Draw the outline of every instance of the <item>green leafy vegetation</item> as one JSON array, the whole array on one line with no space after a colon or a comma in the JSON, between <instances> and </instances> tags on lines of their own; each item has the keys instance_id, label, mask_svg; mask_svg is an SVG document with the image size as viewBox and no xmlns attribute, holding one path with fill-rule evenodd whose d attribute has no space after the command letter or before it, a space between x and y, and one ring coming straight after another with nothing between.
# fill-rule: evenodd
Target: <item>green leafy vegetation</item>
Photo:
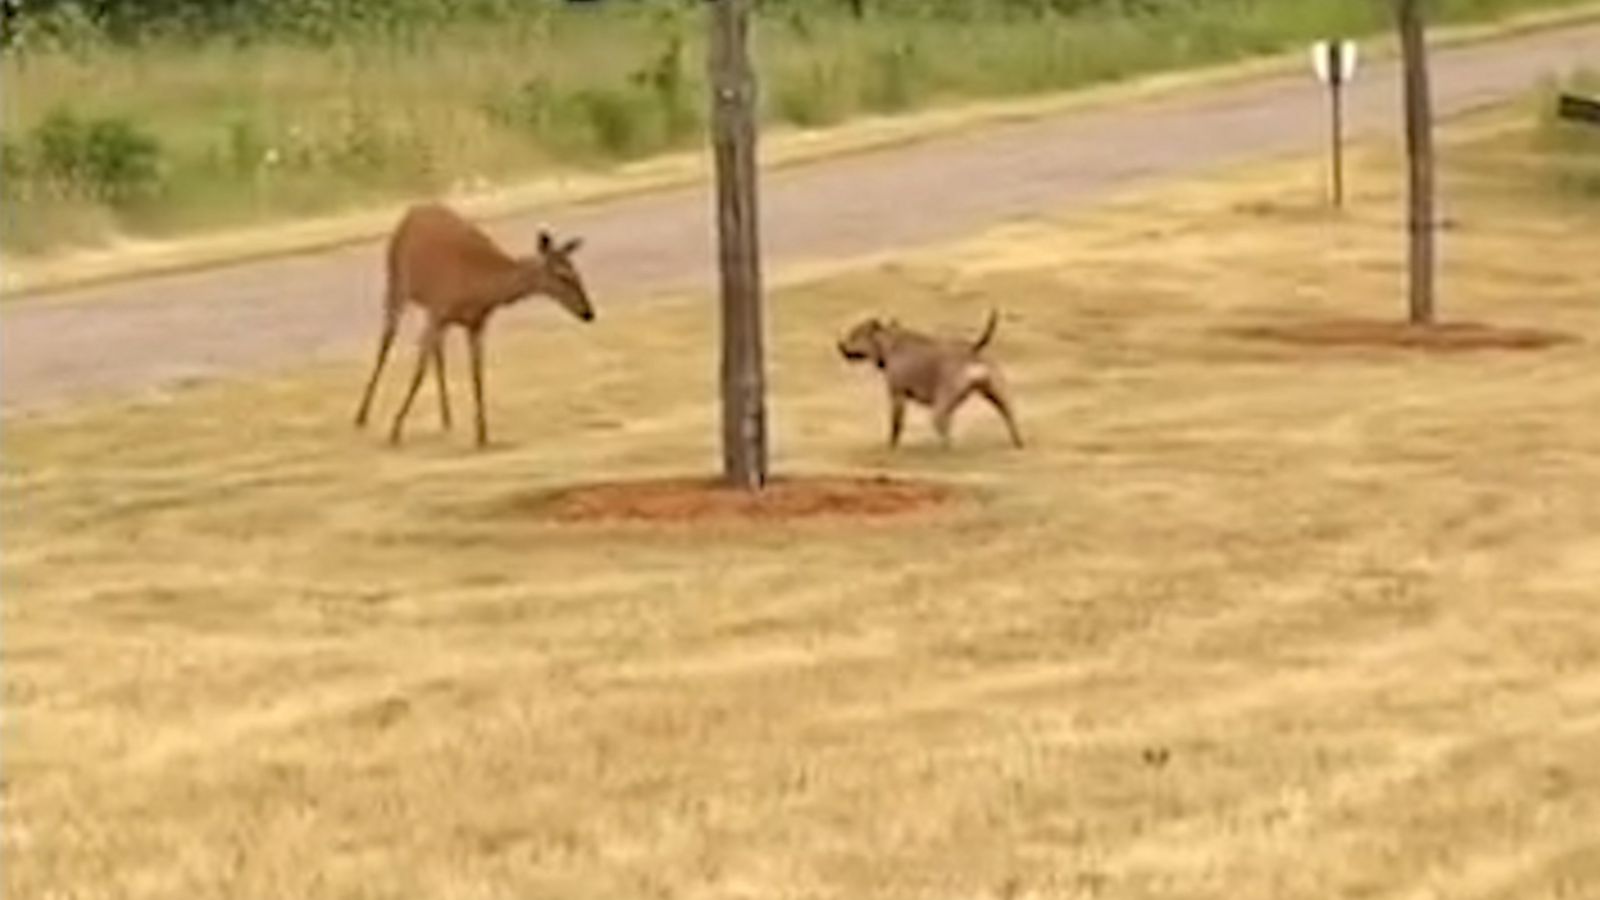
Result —
<instances>
[{"instance_id":1,"label":"green leafy vegetation","mask_svg":"<svg viewBox=\"0 0 1600 900\"><path fill-rule=\"evenodd\" d=\"M598 168L694 145L701 140L705 114L701 3L697 2L456 0L26 0L5 31L2 192L6 218L0 241L11 252L41 252L126 234L152 236L330 212L416 194L493 186L544 174ZM1222 62L1290 47L1318 35L1375 33L1388 27L1384 0L864 0L859 18L848 0L766 0L760 4L757 37L766 121L772 125L815 129L867 114L891 114L942 103L1053 91L1150 72ZM1440 21L1492 17L1531 7L1571 5L1578 0L1438 0Z\"/></svg>"}]
</instances>

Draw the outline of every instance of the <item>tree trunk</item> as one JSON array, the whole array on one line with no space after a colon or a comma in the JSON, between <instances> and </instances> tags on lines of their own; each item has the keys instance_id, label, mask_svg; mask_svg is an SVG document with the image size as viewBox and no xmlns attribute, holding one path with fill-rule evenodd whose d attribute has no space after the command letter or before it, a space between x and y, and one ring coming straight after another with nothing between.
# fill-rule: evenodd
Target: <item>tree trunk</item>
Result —
<instances>
[{"instance_id":1,"label":"tree trunk","mask_svg":"<svg viewBox=\"0 0 1600 900\"><path fill-rule=\"evenodd\" d=\"M721 380L723 477L732 486L758 491L768 479L763 362L762 290L759 251L755 120L754 112L756 88L748 54L749 0L711 0L712 32L708 50L713 98L713 145L716 171L722 334Z\"/></svg>"},{"instance_id":2,"label":"tree trunk","mask_svg":"<svg viewBox=\"0 0 1600 900\"><path fill-rule=\"evenodd\" d=\"M1332 148L1331 175L1331 189L1333 202L1335 209L1343 209L1345 200L1344 173L1344 85L1336 74L1330 88L1330 109L1331 117L1330 128Z\"/></svg>"},{"instance_id":3,"label":"tree trunk","mask_svg":"<svg viewBox=\"0 0 1600 900\"><path fill-rule=\"evenodd\" d=\"M1410 254L1409 316L1412 324L1431 324L1435 317L1436 230L1435 159L1432 132L1432 109L1425 29L1421 0L1395 0L1402 51L1406 139L1409 177L1409 210L1408 219Z\"/></svg>"}]
</instances>

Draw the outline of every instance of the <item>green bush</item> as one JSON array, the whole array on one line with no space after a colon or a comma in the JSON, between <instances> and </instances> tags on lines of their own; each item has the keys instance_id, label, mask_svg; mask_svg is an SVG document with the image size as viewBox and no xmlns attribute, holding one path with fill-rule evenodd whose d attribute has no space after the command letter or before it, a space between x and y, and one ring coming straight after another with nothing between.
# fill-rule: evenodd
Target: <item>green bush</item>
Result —
<instances>
[{"instance_id":1,"label":"green bush","mask_svg":"<svg viewBox=\"0 0 1600 900\"><path fill-rule=\"evenodd\" d=\"M33 131L31 159L36 173L59 193L103 201L116 205L150 196L159 185L161 149L159 143L128 120L118 117L84 119L65 109L57 109L48 115Z\"/></svg>"},{"instance_id":2,"label":"green bush","mask_svg":"<svg viewBox=\"0 0 1600 900\"><path fill-rule=\"evenodd\" d=\"M77 3L59 3L46 10L17 14L0 41L8 53L30 52L45 53L64 53L76 56L87 54L105 39L105 32L88 11Z\"/></svg>"},{"instance_id":3,"label":"green bush","mask_svg":"<svg viewBox=\"0 0 1600 900\"><path fill-rule=\"evenodd\" d=\"M228 132L226 157L229 169L235 176L251 176L264 164L269 146L258 124L246 118L236 118L228 123Z\"/></svg>"},{"instance_id":4,"label":"green bush","mask_svg":"<svg viewBox=\"0 0 1600 900\"><path fill-rule=\"evenodd\" d=\"M680 34L668 33L662 48L655 56L630 76L630 82L648 93L656 106L662 125L662 139L669 144L674 143L698 131L702 123L699 85L691 85L685 74L684 43Z\"/></svg>"},{"instance_id":5,"label":"green bush","mask_svg":"<svg viewBox=\"0 0 1600 900\"><path fill-rule=\"evenodd\" d=\"M796 71L779 73L767 91L770 112L777 120L805 128L816 128L836 123L848 115L845 85L829 66L820 61L814 61Z\"/></svg>"},{"instance_id":6,"label":"green bush","mask_svg":"<svg viewBox=\"0 0 1600 900\"><path fill-rule=\"evenodd\" d=\"M925 74L920 54L910 41L877 50L871 58L870 75L864 87L865 107L876 112L889 113L902 111L913 106L923 91Z\"/></svg>"},{"instance_id":7,"label":"green bush","mask_svg":"<svg viewBox=\"0 0 1600 900\"><path fill-rule=\"evenodd\" d=\"M27 178L27 165L21 149L10 137L0 135L0 187L9 197L14 187L21 184Z\"/></svg>"},{"instance_id":8,"label":"green bush","mask_svg":"<svg viewBox=\"0 0 1600 900\"><path fill-rule=\"evenodd\" d=\"M106 233L169 234L279 216L315 214L412 196L440 185L500 183L704 144L706 0L609 0L581 5L555 0L24 0L24 13L0 62L5 88L27 102L5 104L1 190L14 214L0 244L34 247ZM1326 34L1368 35L1390 29L1387 0L862 0L859 19L850 0L756 0L754 47L764 121L819 128L867 112L894 113L927 105L1058 90L1143 73L1217 62L1253 52L1294 48ZM1438 21L1573 4L1578 0L1430 0Z\"/></svg>"},{"instance_id":9,"label":"green bush","mask_svg":"<svg viewBox=\"0 0 1600 900\"><path fill-rule=\"evenodd\" d=\"M598 149L615 158L627 158L638 155L647 149L647 122L640 105L629 91L606 87L581 89L572 96L572 103L589 130Z\"/></svg>"},{"instance_id":10,"label":"green bush","mask_svg":"<svg viewBox=\"0 0 1600 900\"><path fill-rule=\"evenodd\" d=\"M525 131L536 135L547 130L549 124L554 103L554 93L547 79L540 75L525 80L508 91L494 93L484 102L483 111L491 122L500 126Z\"/></svg>"},{"instance_id":11,"label":"green bush","mask_svg":"<svg viewBox=\"0 0 1600 900\"><path fill-rule=\"evenodd\" d=\"M371 176L385 171L391 164L390 137L373 114L363 109L358 109L351 114L331 149L331 158L336 169L355 177Z\"/></svg>"},{"instance_id":12,"label":"green bush","mask_svg":"<svg viewBox=\"0 0 1600 900\"><path fill-rule=\"evenodd\" d=\"M358 33L412 34L465 21L493 21L525 16L545 3L540 0L297 0L24 0L16 34L7 34L7 45L34 46L43 41L59 47L61 39L81 40L88 36L123 43L174 37L201 40L221 35L244 41L265 38L286 38L324 45Z\"/></svg>"},{"instance_id":13,"label":"green bush","mask_svg":"<svg viewBox=\"0 0 1600 900\"><path fill-rule=\"evenodd\" d=\"M596 79L582 85L559 84L542 75L531 76L510 89L492 92L479 107L492 124L525 133L533 143L574 163L597 157L606 160L626 159L690 143L702 133L704 124L704 84L689 73L683 37L668 33L657 50L638 67L607 80Z\"/></svg>"}]
</instances>

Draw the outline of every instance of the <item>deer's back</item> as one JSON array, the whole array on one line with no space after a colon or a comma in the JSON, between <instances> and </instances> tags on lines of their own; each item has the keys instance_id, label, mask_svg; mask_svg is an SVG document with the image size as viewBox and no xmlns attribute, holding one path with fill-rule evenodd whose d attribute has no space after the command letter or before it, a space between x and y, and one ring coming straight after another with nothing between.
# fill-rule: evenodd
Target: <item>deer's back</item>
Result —
<instances>
[{"instance_id":1,"label":"deer's back","mask_svg":"<svg viewBox=\"0 0 1600 900\"><path fill-rule=\"evenodd\" d=\"M485 300L484 295L516 268L515 263L486 233L448 208L437 204L413 206L406 212L391 238L389 250L389 274L396 287L404 296L424 306L445 307Z\"/></svg>"}]
</instances>

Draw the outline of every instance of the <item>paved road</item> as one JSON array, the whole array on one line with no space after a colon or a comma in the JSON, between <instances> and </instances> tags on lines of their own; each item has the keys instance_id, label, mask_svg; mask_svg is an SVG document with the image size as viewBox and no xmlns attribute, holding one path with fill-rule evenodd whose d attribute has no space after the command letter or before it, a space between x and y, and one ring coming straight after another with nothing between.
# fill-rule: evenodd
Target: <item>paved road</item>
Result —
<instances>
[{"instance_id":1,"label":"paved road","mask_svg":"<svg viewBox=\"0 0 1600 900\"><path fill-rule=\"evenodd\" d=\"M1138 178L1178 174L1253 156L1313 148L1325 137L1324 106L1310 78L1286 76L1220 88L1203 89L1116 109L1065 115L785 171L769 177L763 188L765 238L770 267L875 251L963 235L998 221L1062 209ZM139 390L182 379L286 366L312 359L369 353L377 324L380 267L377 243L296 257L94 287L36 303L24 301L0 307L0 399L6 411L54 405L82 397ZM586 235L585 269L602 309L624 295L710 285L710 200L703 185L548 214L560 229ZM1588 26L1455 49L1436 54L1435 91L1441 114L1518 94L1544 75L1600 62L1600 26ZM1398 79L1392 63L1371 65L1349 94L1352 129L1380 133L1398 130ZM497 223L492 230L513 246L529 246L536 223L530 219ZM530 313L518 308L509 318L523 322Z\"/></svg>"}]
</instances>

